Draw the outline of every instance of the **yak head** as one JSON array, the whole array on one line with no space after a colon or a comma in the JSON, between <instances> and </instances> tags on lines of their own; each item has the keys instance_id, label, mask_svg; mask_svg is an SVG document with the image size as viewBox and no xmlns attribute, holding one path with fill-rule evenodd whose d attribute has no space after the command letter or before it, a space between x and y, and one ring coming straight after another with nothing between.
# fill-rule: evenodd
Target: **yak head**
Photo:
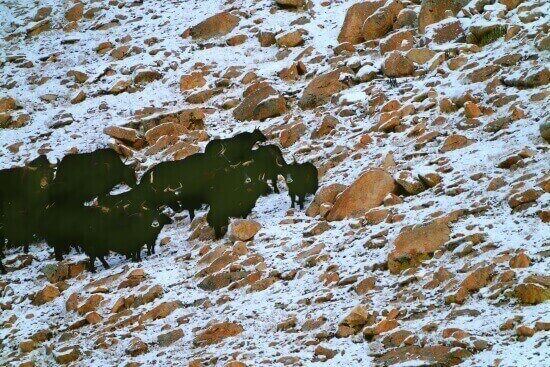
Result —
<instances>
[{"instance_id":1,"label":"yak head","mask_svg":"<svg viewBox=\"0 0 550 367\"><path fill-rule=\"evenodd\" d=\"M265 135L263 134L259 128L255 128L253 132L252 133L252 137L254 140L254 141L258 143L267 141L267 139Z\"/></svg>"},{"instance_id":2,"label":"yak head","mask_svg":"<svg viewBox=\"0 0 550 367\"><path fill-rule=\"evenodd\" d=\"M28 163L26 167L29 171L33 172L40 180L40 184L41 188L46 188L53 180L54 176L54 172L53 165L49 161L45 155L40 155L40 156Z\"/></svg>"},{"instance_id":3,"label":"yak head","mask_svg":"<svg viewBox=\"0 0 550 367\"><path fill-rule=\"evenodd\" d=\"M162 213L159 213L152 222L151 227L155 228L159 227L161 228L168 224L172 223L172 219L166 214Z\"/></svg>"},{"instance_id":4,"label":"yak head","mask_svg":"<svg viewBox=\"0 0 550 367\"><path fill-rule=\"evenodd\" d=\"M122 169L122 179L125 184L133 188L136 186L137 182L137 174L131 166L125 165Z\"/></svg>"}]
</instances>

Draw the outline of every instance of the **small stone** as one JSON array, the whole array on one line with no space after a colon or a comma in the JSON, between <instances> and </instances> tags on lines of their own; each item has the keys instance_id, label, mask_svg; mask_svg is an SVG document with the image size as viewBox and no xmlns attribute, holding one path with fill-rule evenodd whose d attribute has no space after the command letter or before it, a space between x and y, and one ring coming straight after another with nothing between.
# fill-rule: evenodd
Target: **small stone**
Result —
<instances>
[{"instance_id":1,"label":"small stone","mask_svg":"<svg viewBox=\"0 0 550 367\"><path fill-rule=\"evenodd\" d=\"M415 69L414 64L410 59L404 56L404 54L399 51L391 51L385 59L383 65L383 70L385 75L389 77L396 78L404 77L413 75Z\"/></svg>"},{"instance_id":2,"label":"small stone","mask_svg":"<svg viewBox=\"0 0 550 367\"><path fill-rule=\"evenodd\" d=\"M199 88L205 85L206 85L206 80L203 76L201 72L193 72L193 73L185 75L182 76L180 80L180 89L182 92L193 89Z\"/></svg>"},{"instance_id":3,"label":"small stone","mask_svg":"<svg viewBox=\"0 0 550 367\"><path fill-rule=\"evenodd\" d=\"M522 252L516 255L512 258L510 259L509 264L511 268L524 268L529 267L531 262L529 256Z\"/></svg>"}]
</instances>

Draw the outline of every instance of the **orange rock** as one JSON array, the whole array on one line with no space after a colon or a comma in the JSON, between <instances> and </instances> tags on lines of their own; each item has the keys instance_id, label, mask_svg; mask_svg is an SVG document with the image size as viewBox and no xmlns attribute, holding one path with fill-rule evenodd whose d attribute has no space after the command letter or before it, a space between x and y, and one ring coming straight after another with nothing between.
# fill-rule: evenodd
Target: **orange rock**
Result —
<instances>
[{"instance_id":1,"label":"orange rock","mask_svg":"<svg viewBox=\"0 0 550 367\"><path fill-rule=\"evenodd\" d=\"M397 320L391 319L385 319L377 324L374 328L374 334L377 335L381 334L394 329L399 326L399 322Z\"/></svg>"},{"instance_id":2,"label":"orange rock","mask_svg":"<svg viewBox=\"0 0 550 367\"><path fill-rule=\"evenodd\" d=\"M529 267L531 262L529 256L522 252L516 255L512 258L510 259L509 264L511 268L524 268Z\"/></svg>"},{"instance_id":3,"label":"orange rock","mask_svg":"<svg viewBox=\"0 0 550 367\"><path fill-rule=\"evenodd\" d=\"M196 336L193 341L196 346L204 346L219 343L224 339L230 337L235 336L243 332L244 329L239 325L235 323L229 322L221 322L223 323L218 323L211 326Z\"/></svg>"},{"instance_id":4,"label":"orange rock","mask_svg":"<svg viewBox=\"0 0 550 367\"><path fill-rule=\"evenodd\" d=\"M400 51L407 51L411 49L414 45L414 40L412 34L410 30L404 30L393 33L384 39L380 41L380 50L381 56L389 52L397 50ZM407 53L407 57L410 58Z\"/></svg>"},{"instance_id":5,"label":"orange rock","mask_svg":"<svg viewBox=\"0 0 550 367\"><path fill-rule=\"evenodd\" d=\"M251 220L238 220L231 223L229 237L232 242L239 241L247 241L253 238L255 234L259 231L261 227L261 223Z\"/></svg>"},{"instance_id":6,"label":"orange rock","mask_svg":"<svg viewBox=\"0 0 550 367\"><path fill-rule=\"evenodd\" d=\"M349 87L341 78L342 74L347 74L354 75L353 71L347 67L342 67L329 73L322 74L314 78L304 90L298 104L303 109L310 109L326 103L328 102L331 96Z\"/></svg>"},{"instance_id":7,"label":"orange rock","mask_svg":"<svg viewBox=\"0 0 550 367\"><path fill-rule=\"evenodd\" d=\"M204 40L228 34L238 25L240 18L227 12L223 12L214 15L206 19L189 29L189 34L193 39Z\"/></svg>"},{"instance_id":8,"label":"orange rock","mask_svg":"<svg viewBox=\"0 0 550 367\"><path fill-rule=\"evenodd\" d=\"M448 225L448 218L434 220L425 224L405 227L398 236L394 243L395 248L388 257L388 267L391 273L397 273L409 267L416 266L423 260L431 257L434 252L450 239L450 229Z\"/></svg>"},{"instance_id":9,"label":"orange rock","mask_svg":"<svg viewBox=\"0 0 550 367\"><path fill-rule=\"evenodd\" d=\"M383 65L383 70L385 75L389 77L396 78L409 76L413 75L415 69L414 64L411 60L404 56L404 54L398 51L391 51L385 59Z\"/></svg>"},{"instance_id":10,"label":"orange rock","mask_svg":"<svg viewBox=\"0 0 550 367\"><path fill-rule=\"evenodd\" d=\"M252 85L248 88L243 95L244 99L235 109L233 112L233 116L239 121L243 121L258 120L262 121L268 118L278 116L286 112L286 101L277 91L268 84L264 82L260 82Z\"/></svg>"},{"instance_id":11,"label":"orange rock","mask_svg":"<svg viewBox=\"0 0 550 367\"><path fill-rule=\"evenodd\" d=\"M453 134L446 139L441 149L441 152L444 153L450 151L451 151L465 147L473 143L469 140L469 139L462 135L458 134Z\"/></svg>"},{"instance_id":12,"label":"orange rock","mask_svg":"<svg viewBox=\"0 0 550 367\"><path fill-rule=\"evenodd\" d=\"M467 0L423 0L421 4L420 12L418 22L419 30L423 33L426 27L431 24L436 23L446 18L446 13L449 9L455 16L469 1Z\"/></svg>"},{"instance_id":13,"label":"orange rock","mask_svg":"<svg viewBox=\"0 0 550 367\"><path fill-rule=\"evenodd\" d=\"M57 287L55 287L51 285L46 285L43 289L39 291L34 295L33 304L36 305L41 305L50 302L60 296L61 294Z\"/></svg>"},{"instance_id":14,"label":"orange rock","mask_svg":"<svg viewBox=\"0 0 550 367\"><path fill-rule=\"evenodd\" d=\"M344 42L348 42L352 44L357 44L363 42L362 27L364 21L386 2L383 0L378 0L376 1L366 1L352 5L347 11L342 27L338 36L338 42L342 43Z\"/></svg>"},{"instance_id":15,"label":"orange rock","mask_svg":"<svg viewBox=\"0 0 550 367\"><path fill-rule=\"evenodd\" d=\"M393 193L398 189L392 176L384 170L380 169L373 169L360 177L340 195L334 204L327 217L327 220L332 221L341 220L348 217L358 217L362 216L369 210L382 204L383 199L389 193Z\"/></svg>"},{"instance_id":16,"label":"orange rock","mask_svg":"<svg viewBox=\"0 0 550 367\"><path fill-rule=\"evenodd\" d=\"M201 72L194 72L190 74L183 75L180 80L180 89L182 92L193 89L202 87L206 84L206 80L203 76Z\"/></svg>"},{"instance_id":17,"label":"orange rock","mask_svg":"<svg viewBox=\"0 0 550 367\"><path fill-rule=\"evenodd\" d=\"M166 317L172 313L173 311L182 306L181 301L170 301L168 302L164 302L160 304L151 310L142 315L139 319L139 324L142 324L149 320L155 320Z\"/></svg>"},{"instance_id":18,"label":"orange rock","mask_svg":"<svg viewBox=\"0 0 550 367\"><path fill-rule=\"evenodd\" d=\"M383 37L392 29L393 25L396 20L399 13L403 8L401 1L396 0L392 0L382 7L379 7L373 14L366 18L362 26L362 32L363 38L367 41Z\"/></svg>"}]
</instances>

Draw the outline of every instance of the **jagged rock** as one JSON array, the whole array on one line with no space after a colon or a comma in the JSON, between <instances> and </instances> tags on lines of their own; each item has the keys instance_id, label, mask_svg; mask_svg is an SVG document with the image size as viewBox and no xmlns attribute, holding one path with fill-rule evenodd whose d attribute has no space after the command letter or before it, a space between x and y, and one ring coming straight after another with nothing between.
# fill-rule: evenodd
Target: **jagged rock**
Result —
<instances>
[{"instance_id":1,"label":"jagged rock","mask_svg":"<svg viewBox=\"0 0 550 367\"><path fill-rule=\"evenodd\" d=\"M139 324L143 324L149 320L156 320L161 318L165 318L178 308L182 307L181 301L170 301L168 302L164 302L160 304L156 307L142 315L139 319Z\"/></svg>"},{"instance_id":2,"label":"jagged rock","mask_svg":"<svg viewBox=\"0 0 550 367\"><path fill-rule=\"evenodd\" d=\"M414 174L410 171L401 171L395 178L396 182L408 193L412 195L418 194L426 189L424 185L420 179Z\"/></svg>"},{"instance_id":3,"label":"jagged rock","mask_svg":"<svg viewBox=\"0 0 550 367\"><path fill-rule=\"evenodd\" d=\"M159 72L154 70L142 70L137 73L134 77L134 84L146 84L156 80L162 79L162 73Z\"/></svg>"},{"instance_id":4,"label":"jagged rock","mask_svg":"<svg viewBox=\"0 0 550 367\"><path fill-rule=\"evenodd\" d=\"M306 211L306 215L313 217L317 216L320 212L320 206L323 204L333 204L337 196L346 189L345 185L337 183L322 187L318 190L314 198L309 206Z\"/></svg>"},{"instance_id":5,"label":"jagged rock","mask_svg":"<svg viewBox=\"0 0 550 367\"><path fill-rule=\"evenodd\" d=\"M516 286L514 290L514 296L518 299L524 304L528 305L533 304L538 304L547 301L550 297L550 283L547 278L539 277L527 277L523 283Z\"/></svg>"},{"instance_id":6,"label":"jagged rock","mask_svg":"<svg viewBox=\"0 0 550 367\"><path fill-rule=\"evenodd\" d=\"M58 349L53 352L53 356L56 362L62 364L67 364L76 360L81 356L80 348L77 346L65 346L67 347L62 347Z\"/></svg>"},{"instance_id":7,"label":"jagged rock","mask_svg":"<svg viewBox=\"0 0 550 367\"><path fill-rule=\"evenodd\" d=\"M348 74L353 75L353 71L347 67L343 67L328 73L320 75L314 78L304 90L298 104L303 109L310 109L326 103L328 102L331 96L349 87L342 78L343 75Z\"/></svg>"},{"instance_id":8,"label":"jagged rock","mask_svg":"<svg viewBox=\"0 0 550 367\"><path fill-rule=\"evenodd\" d=\"M398 51L391 51L385 59L383 65L383 70L385 75L392 78L396 78L409 76L413 75L415 69L414 64L410 59L404 56L404 54Z\"/></svg>"},{"instance_id":9,"label":"jagged rock","mask_svg":"<svg viewBox=\"0 0 550 367\"><path fill-rule=\"evenodd\" d=\"M54 283L65 280L73 278L77 276L86 270L86 265L84 262L74 263L62 263L49 264L44 266L42 270L49 282Z\"/></svg>"},{"instance_id":10,"label":"jagged rock","mask_svg":"<svg viewBox=\"0 0 550 367\"><path fill-rule=\"evenodd\" d=\"M352 309L348 315L342 320L341 324L349 327L357 331L363 326L368 324L372 321L372 316L368 313L364 307L360 306L356 306L356 307Z\"/></svg>"},{"instance_id":11,"label":"jagged rock","mask_svg":"<svg viewBox=\"0 0 550 367\"><path fill-rule=\"evenodd\" d=\"M74 5L65 13L65 19L70 22L76 22L80 20L82 18L83 14L84 7L82 3L78 3Z\"/></svg>"},{"instance_id":12,"label":"jagged rock","mask_svg":"<svg viewBox=\"0 0 550 367\"><path fill-rule=\"evenodd\" d=\"M436 52L427 48L413 48L406 53L406 57L415 63L421 65L425 64L433 58L436 54Z\"/></svg>"},{"instance_id":13,"label":"jagged rock","mask_svg":"<svg viewBox=\"0 0 550 367\"><path fill-rule=\"evenodd\" d=\"M303 7L306 5L306 0L276 0L276 3L281 6L284 7L292 7L296 8Z\"/></svg>"},{"instance_id":14,"label":"jagged rock","mask_svg":"<svg viewBox=\"0 0 550 367\"><path fill-rule=\"evenodd\" d=\"M550 69L544 66L540 66L535 68L529 69L520 74L516 73L506 76L501 79L502 83L508 86L516 87L522 89L534 88L548 84L550 81Z\"/></svg>"},{"instance_id":15,"label":"jagged rock","mask_svg":"<svg viewBox=\"0 0 550 367\"><path fill-rule=\"evenodd\" d=\"M182 329L181 328L177 328L167 333L161 334L157 336L157 343L161 346L167 346L173 343L182 338L184 334Z\"/></svg>"},{"instance_id":16,"label":"jagged rock","mask_svg":"<svg viewBox=\"0 0 550 367\"><path fill-rule=\"evenodd\" d=\"M446 18L446 12L451 11L455 17L463 7L471 1L469 0L422 0L418 21L419 30L423 33L428 25L436 23Z\"/></svg>"},{"instance_id":17,"label":"jagged rock","mask_svg":"<svg viewBox=\"0 0 550 367\"><path fill-rule=\"evenodd\" d=\"M362 26L362 33L363 37L366 41L384 37L392 29L393 25L396 20L399 13L403 8L403 6L400 0L391 0L383 6L378 8L373 14L366 18Z\"/></svg>"},{"instance_id":18,"label":"jagged rock","mask_svg":"<svg viewBox=\"0 0 550 367\"><path fill-rule=\"evenodd\" d=\"M411 49L414 45L414 41L413 36L410 30L403 30L394 33L381 40L379 46L381 55L385 54L392 51L407 51Z\"/></svg>"},{"instance_id":19,"label":"jagged rock","mask_svg":"<svg viewBox=\"0 0 550 367\"><path fill-rule=\"evenodd\" d=\"M405 346L387 352L376 358L376 363L389 366L391 365L404 364L408 362L415 363L421 363L425 365L439 365L452 366L458 364L471 355L471 353L459 348L453 348L445 346L427 346L423 347L417 346ZM464 351L464 354L457 354L458 350Z\"/></svg>"},{"instance_id":20,"label":"jagged rock","mask_svg":"<svg viewBox=\"0 0 550 367\"><path fill-rule=\"evenodd\" d=\"M302 122L298 122L284 128L281 132L280 137L281 146L284 148L290 147L295 143L303 136L307 129L307 127Z\"/></svg>"},{"instance_id":21,"label":"jagged rock","mask_svg":"<svg viewBox=\"0 0 550 367\"><path fill-rule=\"evenodd\" d=\"M17 106L15 99L10 96L5 96L0 98L0 113L9 111L15 109Z\"/></svg>"},{"instance_id":22,"label":"jagged rock","mask_svg":"<svg viewBox=\"0 0 550 367\"><path fill-rule=\"evenodd\" d=\"M231 223L229 230L229 237L232 242L239 241L247 241L253 238L254 236L260 229L262 227L260 223L252 220L236 220Z\"/></svg>"},{"instance_id":23,"label":"jagged rock","mask_svg":"<svg viewBox=\"0 0 550 367\"><path fill-rule=\"evenodd\" d=\"M430 258L432 254L443 246L450 238L450 229L448 225L448 220L446 218L434 220L425 224L404 227L396 239L394 243L395 248L388 257L388 267L391 273L398 273L407 268L416 266L423 260Z\"/></svg>"},{"instance_id":24,"label":"jagged rock","mask_svg":"<svg viewBox=\"0 0 550 367\"><path fill-rule=\"evenodd\" d=\"M442 44L459 40L464 38L465 34L462 24L458 19L453 18L449 18L442 21L438 23L432 25L426 28L426 39L428 44L436 43L437 44Z\"/></svg>"},{"instance_id":25,"label":"jagged rock","mask_svg":"<svg viewBox=\"0 0 550 367\"><path fill-rule=\"evenodd\" d=\"M284 98L273 88L268 84L264 82L260 82L249 87L245 93L243 101L237 106L233 112L233 116L240 121L260 120L261 121L271 117L278 116L286 112L286 103Z\"/></svg>"},{"instance_id":26,"label":"jagged rock","mask_svg":"<svg viewBox=\"0 0 550 367\"><path fill-rule=\"evenodd\" d=\"M279 35L276 38L276 42L279 47L295 47L300 45L304 43L303 35L307 33L302 29L297 29L299 30L289 31Z\"/></svg>"},{"instance_id":27,"label":"jagged rock","mask_svg":"<svg viewBox=\"0 0 550 367\"><path fill-rule=\"evenodd\" d=\"M363 42L362 27L365 20L371 15L381 6L384 4L385 0L376 0L374 1L366 1L352 5L347 11L342 27L338 36L338 42L342 43L344 42L348 42L352 44L357 44Z\"/></svg>"},{"instance_id":28,"label":"jagged rock","mask_svg":"<svg viewBox=\"0 0 550 367\"><path fill-rule=\"evenodd\" d=\"M131 340L129 345L127 349L126 350L126 354L127 354L134 357L145 353L149 350L147 344L137 337L136 337Z\"/></svg>"},{"instance_id":29,"label":"jagged rock","mask_svg":"<svg viewBox=\"0 0 550 367\"><path fill-rule=\"evenodd\" d=\"M182 76L180 80L180 89L182 92L193 89L199 88L205 85L206 84L206 80L203 76L201 72L193 72L193 73L185 75Z\"/></svg>"},{"instance_id":30,"label":"jagged rock","mask_svg":"<svg viewBox=\"0 0 550 367\"><path fill-rule=\"evenodd\" d=\"M24 340L19 343L19 347L23 353L27 353L32 351L33 350L37 348L35 341L31 339L26 339L28 340Z\"/></svg>"},{"instance_id":31,"label":"jagged rock","mask_svg":"<svg viewBox=\"0 0 550 367\"><path fill-rule=\"evenodd\" d=\"M91 294L82 305L77 308L77 312L81 315L84 315L92 311L95 311L99 306L100 302L104 299L103 295L99 294Z\"/></svg>"},{"instance_id":32,"label":"jagged rock","mask_svg":"<svg viewBox=\"0 0 550 367\"><path fill-rule=\"evenodd\" d=\"M33 304L39 306L52 301L61 295L61 294L58 288L51 285L46 285L43 289L39 291L34 295Z\"/></svg>"},{"instance_id":33,"label":"jagged rock","mask_svg":"<svg viewBox=\"0 0 550 367\"><path fill-rule=\"evenodd\" d=\"M226 12L222 12L208 18L189 29L189 34L193 39L204 40L219 36L223 36L231 32L239 23L239 17Z\"/></svg>"},{"instance_id":34,"label":"jagged rock","mask_svg":"<svg viewBox=\"0 0 550 367\"><path fill-rule=\"evenodd\" d=\"M239 324L230 322L221 322L223 323L218 323L211 326L197 335L192 342L197 346L205 346L218 343L227 338L235 336L243 332L245 330Z\"/></svg>"},{"instance_id":35,"label":"jagged rock","mask_svg":"<svg viewBox=\"0 0 550 367\"><path fill-rule=\"evenodd\" d=\"M276 43L276 38L275 34L276 33L263 31L258 33L258 38L259 42L262 47L268 47Z\"/></svg>"},{"instance_id":36,"label":"jagged rock","mask_svg":"<svg viewBox=\"0 0 550 367\"><path fill-rule=\"evenodd\" d=\"M442 154L443 153L451 151L465 147L471 144L473 142L466 137L462 135L458 134L453 134L446 139L441 149Z\"/></svg>"},{"instance_id":37,"label":"jagged rock","mask_svg":"<svg viewBox=\"0 0 550 367\"><path fill-rule=\"evenodd\" d=\"M387 194L395 192L397 188L395 181L389 173L382 169L374 169L365 173L360 177L340 195L334 204L327 217L327 220L332 221L341 220L348 217L358 217L364 215L368 210L381 205L384 198Z\"/></svg>"},{"instance_id":38,"label":"jagged rock","mask_svg":"<svg viewBox=\"0 0 550 367\"><path fill-rule=\"evenodd\" d=\"M138 132L134 129L118 126L109 126L103 129L103 133L112 137L116 139L122 140L131 143L135 143L139 137Z\"/></svg>"},{"instance_id":39,"label":"jagged rock","mask_svg":"<svg viewBox=\"0 0 550 367\"><path fill-rule=\"evenodd\" d=\"M518 7L518 5L524 2L526 0L498 0L498 2L505 5L507 10L509 11L514 9Z\"/></svg>"}]
</instances>

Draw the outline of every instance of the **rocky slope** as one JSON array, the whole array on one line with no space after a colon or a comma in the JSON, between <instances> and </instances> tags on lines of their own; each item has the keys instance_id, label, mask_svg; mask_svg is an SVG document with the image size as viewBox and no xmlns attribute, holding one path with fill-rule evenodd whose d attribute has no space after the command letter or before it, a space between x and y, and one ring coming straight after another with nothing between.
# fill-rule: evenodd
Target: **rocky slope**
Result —
<instances>
[{"instance_id":1,"label":"rocky slope","mask_svg":"<svg viewBox=\"0 0 550 367\"><path fill-rule=\"evenodd\" d=\"M550 360L549 335L549 142L549 3L543 0L347 1L263 0L207 1L99 0L78 2L54 0L5 0L0 6L0 169L22 164L44 152L52 162L68 153L114 145L140 172L162 160L180 159L203 148L210 137L229 135L258 127L283 148L287 160L314 161L320 171L320 189L305 211L291 210L286 192L261 198L249 220L234 222L227 238L215 242L201 214L192 224L184 214L161 233L158 253L137 264L112 255L110 270L84 271L84 256L75 252L58 264L45 244L33 246L30 253L8 252L9 274L0 277L0 364L8 366L257 366L542 366Z\"/></svg>"}]
</instances>

